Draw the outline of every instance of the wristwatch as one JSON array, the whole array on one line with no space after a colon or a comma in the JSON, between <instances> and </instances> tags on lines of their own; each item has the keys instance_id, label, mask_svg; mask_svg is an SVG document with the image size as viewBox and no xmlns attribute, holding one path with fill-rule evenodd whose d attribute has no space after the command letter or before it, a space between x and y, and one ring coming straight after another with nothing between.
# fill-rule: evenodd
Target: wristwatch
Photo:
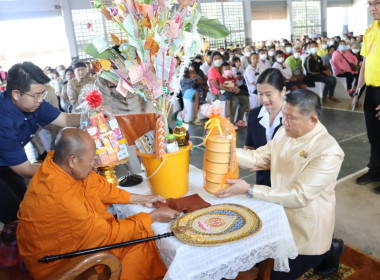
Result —
<instances>
[{"instance_id":1,"label":"wristwatch","mask_svg":"<svg viewBox=\"0 0 380 280\"><path fill-rule=\"evenodd\" d=\"M357 92L352 93L352 96L358 96L359 94L358 90Z\"/></svg>"},{"instance_id":2,"label":"wristwatch","mask_svg":"<svg viewBox=\"0 0 380 280\"><path fill-rule=\"evenodd\" d=\"M246 194L246 197L251 198L253 198L253 191L254 185L251 184L250 183L249 188Z\"/></svg>"}]
</instances>

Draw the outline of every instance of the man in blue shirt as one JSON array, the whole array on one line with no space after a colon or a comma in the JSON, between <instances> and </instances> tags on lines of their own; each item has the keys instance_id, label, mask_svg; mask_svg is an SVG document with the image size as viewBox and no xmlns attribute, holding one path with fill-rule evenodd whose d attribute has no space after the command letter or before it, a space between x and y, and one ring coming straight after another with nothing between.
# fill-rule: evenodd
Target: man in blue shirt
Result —
<instances>
[{"instance_id":1,"label":"man in blue shirt","mask_svg":"<svg viewBox=\"0 0 380 280\"><path fill-rule=\"evenodd\" d=\"M28 160L23 147L31 140L39 127L44 125L51 124L61 127L78 127L80 123L80 114L68 114L61 112L43 99L46 92L45 86L50 80L39 67L30 62L24 62L13 66L8 72L6 92L0 93L0 206L0 222L6 224L11 222L17 220L17 213L19 205L26 191L26 185L23 177L32 177L39 167L39 164L31 164Z\"/></svg>"}]
</instances>

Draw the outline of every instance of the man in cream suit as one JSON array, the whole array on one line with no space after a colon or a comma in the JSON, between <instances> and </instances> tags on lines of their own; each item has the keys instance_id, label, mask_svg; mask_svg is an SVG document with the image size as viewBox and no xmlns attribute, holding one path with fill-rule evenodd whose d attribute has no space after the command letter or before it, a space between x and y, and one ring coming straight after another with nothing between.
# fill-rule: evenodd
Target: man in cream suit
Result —
<instances>
[{"instance_id":1,"label":"man in cream suit","mask_svg":"<svg viewBox=\"0 0 380 280\"><path fill-rule=\"evenodd\" d=\"M249 150L237 149L237 159L240 167L257 170L271 169L271 187L260 185L250 185L243 180L228 180L231 186L225 190L217 193L217 197L226 197L240 194L280 204L284 207L289 221L298 251L298 257L290 262L290 273L272 271L271 279L296 279L309 269L314 268L316 272L322 275L330 275L337 272L344 245L342 240L333 239L333 235L335 220L335 190L336 181L344 157L344 153L336 141L319 121L319 115L321 107L318 95L313 92L304 89L294 91L285 96L286 100L283 110L282 126L277 132L274 138L265 145L256 150Z\"/></svg>"}]
</instances>

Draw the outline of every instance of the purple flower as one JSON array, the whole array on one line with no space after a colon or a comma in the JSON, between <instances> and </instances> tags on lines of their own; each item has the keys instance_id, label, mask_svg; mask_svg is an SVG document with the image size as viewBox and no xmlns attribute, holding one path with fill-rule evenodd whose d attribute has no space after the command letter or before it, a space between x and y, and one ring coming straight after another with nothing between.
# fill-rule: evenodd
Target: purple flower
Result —
<instances>
[{"instance_id":1,"label":"purple flower","mask_svg":"<svg viewBox=\"0 0 380 280\"><path fill-rule=\"evenodd\" d=\"M118 9L114 7L111 7L109 8L113 16L117 16L118 14Z\"/></svg>"}]
</instances>

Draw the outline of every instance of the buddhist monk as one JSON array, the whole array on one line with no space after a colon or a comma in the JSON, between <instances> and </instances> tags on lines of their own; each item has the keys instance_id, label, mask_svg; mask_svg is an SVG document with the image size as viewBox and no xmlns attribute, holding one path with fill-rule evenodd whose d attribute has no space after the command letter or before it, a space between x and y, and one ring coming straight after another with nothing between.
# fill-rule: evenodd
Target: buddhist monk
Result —
<instances>
[{"instance_id":1,"label":"buddhist monk","mask_svg":"<svg viewBox=\"0 0 380 280\"><path fill-rule=\"evenodd\" d=\"M123 220L116 220L106 209L107 204L120 203L141 204L151 208L154 202L166 202L160 195L141 195L129 193L111 184L92 170L96 148L93 139L85 132L76 128L65 128L58 134L55 146L55 151L50 151L45 160L32 179L20 207L18 214L19 225L17 231L17 236L20 253L33 279L45 279L70 261L69 259L58 260L45 264L36 261L46 255L54 255L153 236L151 224L155 222L168 222L179 215L177 211L167 208L156 209L149 213L140 213ZM111 252L119 258L122 264L122 270L121 279L160 279L166 274L166 268L161 259L155 241L151 241L112 250Z\"/></svg>"}]
</instances>

